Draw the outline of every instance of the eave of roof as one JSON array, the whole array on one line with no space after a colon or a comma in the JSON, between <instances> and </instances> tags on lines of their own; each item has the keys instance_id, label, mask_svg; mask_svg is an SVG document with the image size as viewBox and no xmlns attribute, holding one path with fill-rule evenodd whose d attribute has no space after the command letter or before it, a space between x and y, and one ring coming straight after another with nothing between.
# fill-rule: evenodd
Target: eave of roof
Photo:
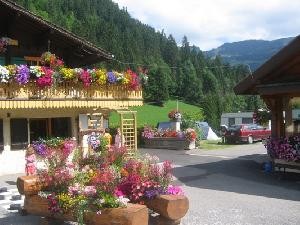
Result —
<instances>
[{"instance_id":1,"label":"eave of roof","mask_svg":"<svg viewBox=\"0 0 300 225\"><path fill-rule=\"evenodd\" d=\"M279 68L290 59L294 57L300 53L300 36L296 36L292 41L273 56L268 60L261 66L252 74L248 76L241 81L234 87L234 91L236 94L247 95L253 95L258 94L255 88L259 83L260 80L266 77L272 73L274 71Z\"/></svg>"},{"instance_id":2,"label":"eave of roof","mask_svg":"<svg viewBox=\"0 0 300 225\"><path fill-rule=\"evenodd\" d=\"M47 21L39 16L27 10L13 1L11 0L0 0L0 4L2 4L19 13L35 21L40 24L44 25L48 27L54 31L69 39L95 52L95 56L109 60L113 59L113 55L107 51L106 51L102 49L82 38L63 28L58 26L51 22Z\"/></svg>"}]
</instances>

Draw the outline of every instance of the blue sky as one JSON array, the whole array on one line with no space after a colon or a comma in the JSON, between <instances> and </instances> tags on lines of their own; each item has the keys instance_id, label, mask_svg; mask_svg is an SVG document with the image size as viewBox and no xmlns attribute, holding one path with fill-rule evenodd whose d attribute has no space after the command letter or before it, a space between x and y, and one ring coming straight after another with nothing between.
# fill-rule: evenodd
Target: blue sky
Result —
<instances>
[{"instance_id":1,"label":"blue sky","mask_svg":"<svg viewBox=\"0 0 300 225\"><path fill-rule=\"evenodd\" d=\"M119 4L119 8L127 7L127 11L135 18L146 24L148 24L158 30L164 30L167 35L172 33L179 45L183 36L186 35L190 43L198 46L203 50L208 50L217 47L226 42L232 42L251 39L258 39L271 40L286 37L297 36L300 32L300 0L219 0L186 0L182 1L178 0L112 0Z\"/></svg>"}]
</instances>

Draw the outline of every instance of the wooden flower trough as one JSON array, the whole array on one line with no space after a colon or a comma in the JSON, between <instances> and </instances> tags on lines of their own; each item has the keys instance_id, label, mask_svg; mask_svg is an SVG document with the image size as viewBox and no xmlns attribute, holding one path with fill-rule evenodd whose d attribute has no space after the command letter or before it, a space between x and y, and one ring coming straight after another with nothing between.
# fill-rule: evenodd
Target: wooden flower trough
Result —
<instances>
[{"instance_id":1,"label":"wooden flower trough","mask_svg":"<svg viewBox=\"0 0 300 225\"><path fill-rule=\"evenodd\" d=\"M148 225L149 216L147 207L161 215L157 217L156 224L159 225L175 225L179 224L182 217L187 213L189 205L188 199L184 196L174 195L162 195L152 200L148 200L145 205L133 204L129 204L124 208L111 208L102 210L100 214L89 212L84 215L84 220L87 225ZM52 214L48 209L48 200L38 195L38 191L45 190L46 186L41 184L38 180L37 176L22 176L17 178L17 185L19 193L25 195L24 210L27 213L37 215L43 217L41 224L46 225L61 224L65 221L76 221L76 218L71 213L60 215L62 214Z\"/></svg>"}]
</instances>

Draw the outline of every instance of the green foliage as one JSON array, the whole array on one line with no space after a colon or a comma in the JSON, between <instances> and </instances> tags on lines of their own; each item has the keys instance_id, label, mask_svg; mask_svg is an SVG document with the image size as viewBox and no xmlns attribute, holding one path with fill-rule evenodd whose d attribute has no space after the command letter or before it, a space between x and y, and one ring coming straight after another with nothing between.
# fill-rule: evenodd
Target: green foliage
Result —
<instances>
[{"instance_id":1,"label":"green foliage","mask_svg":"<svg viewBox=\"0 0 300 225\"><path fill-rule=\"evenodd\" d=\"M106 50L112 52L117 60L130 63L119 63L113 60L109 62L102 62L100 65L109 69L124 70L129 64L135 71L139 65L151 65L146 67L149 71L149 79L148 86L144 88L144 97L146 101L162 105L168 100L174 98L202 107L207 120L214 129L218 128L220 121L221 112L233 112L251 110L263 107L262 101L255 97L234 96L233 87L249 73L248 66L239 65L233 66L227 65L219 55L214 58L206 58L197 46L190 46L188 37L184 36L180 48L171 34L167 37L164 31L160 32L149 26L144 24L130 16L126 9L119 9L118 5L110 0L14 0L36 14L92 42ZM160 116L154 121L163 121ZM152 114L144 116L152 118ZM248 52L253 51L250 47Z\"/></svg>"},{"instance_id":2,"label":"green foliage","mask_svg":"<svg viewBox=\"0 0 300 225\"><path fill-rule=\"evenodd\" d=\"M149 104L144 104L143 106L137 107L131 107L130 110L135 111L137 111L137 126L140 127L144 127L144 125L149 125L154 127L156 126L158 122L169 121L168 114L171 110L173 110L177 108L177 101L173 100L172 100L165 102L164 106L162 107ZM178 108L183 114L187 113L192 115L195 113L196 115L198 111L201 116L203 110L199 107L193 105L187 104L181 101L178 101ZM110 123L110 127L118 127L119 116L116 112L112 112L109 118Z\"/></svg>"},{"instance_id":3,"label":"green foliage","mask_svg":"<svg viewBox=\"0 0 300 225\"><path fill-rule=\"evenodd\" d=\"M189 128L195 128L195 122L198 121L204 121L204 113L202 109L198 110L200 111L190 112L184 112L182 118L182 122L181 126L183 130Z\"/></svg>"}]
</instances>

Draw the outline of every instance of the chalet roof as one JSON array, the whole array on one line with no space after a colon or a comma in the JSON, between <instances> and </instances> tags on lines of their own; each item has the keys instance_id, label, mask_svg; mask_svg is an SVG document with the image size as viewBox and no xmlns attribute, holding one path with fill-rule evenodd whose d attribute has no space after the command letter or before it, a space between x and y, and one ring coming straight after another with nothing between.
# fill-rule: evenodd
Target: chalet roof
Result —
<instances>
[{"instance_id":1,"label":"chalet roof","mask_svg":"<svg viewBox=\"0 0 300 225\"><path fill-rule=\"evenodd\" d=\"M263 86L269 88L268 93L272 93L272 89L278 88L279 84L282 86L294 84L298 81L300 82L298 75L298 73L295 69L291 72L291 68L299 66L300 54L300 36L297 36L287 45L278 52L261 66L252 74L248 76L238 83L234 88L235 94L246 94L244 95L262 94L257 90Z\"/></svg>"},{"instance_id":2,"label":"chalet roof","mask_svg":"<svg viewBox=\"0 0 300 225\"><path fill-rule=\"evenodd\" d=\"M80 37L65 29L58 26L51 22L47 21L22 7L11 0L0 0L0 14L1 18L0 23L0 27L3 27L0 30L0 35L4 35L11 36L12 31L25 26L28 32L35 33L36 36L41 36L41 38L47 39L51 40L51 47L52 45L52 41L56 49L63 49L64 53L64 58L67 54L71 65L80 65L82 66L91 64L106 60L112 59L112 54L102 49ZM42 43L46 46L48 44ZM24 35L28 35L25 32Z\"/></svg>"}]
</instances>

